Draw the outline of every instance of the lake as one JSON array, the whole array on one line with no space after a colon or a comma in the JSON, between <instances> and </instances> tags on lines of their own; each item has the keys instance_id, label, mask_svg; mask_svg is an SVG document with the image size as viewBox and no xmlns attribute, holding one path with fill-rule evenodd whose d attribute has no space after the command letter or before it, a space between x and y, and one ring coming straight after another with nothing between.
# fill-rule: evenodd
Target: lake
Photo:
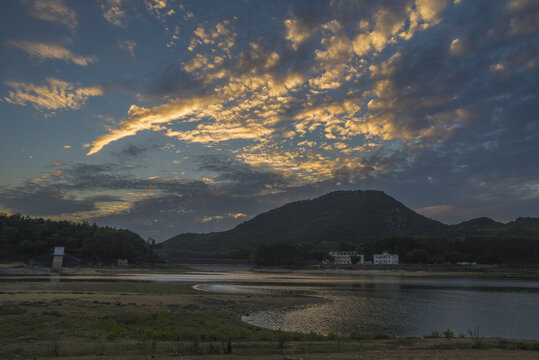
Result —
<instances>
[{"instance_id":1,"label":"lake","mask_svg":"<svg viewBox=\"0 0 539 360\"><path fill-rule=\"evenodd\" d=\"M365 275L349 276L337 275L285 273L275 274L242 271L238 272L198 272L178 274L135 274L100 276L44 276L38 277L2 276L1 281L160 281L186 283L193 283L196 289L215 292L276 296L310 296L319 299L316 304L299 308L272 309L245 315L243 320L256 326L293 331L342 334L372 332L382 332L401 337L430 335L434 330L440 333L450 328L456 337L460 334L468 335L468 329L478 329L481 336L521 339L539 339L539 280L436 277L416 277Z\"/></svg>"},{"instance_id":2,"label":"lake","mask_svg":"<svg viewBox=\"0 0 539 360\"><path fill-rule=\"evenodd\" d=\"M272 309L244 316L243 320L254 325L274 329L328 334L333 333L345 335L353 331L359 333L380 331L397 336L425 336L437 331L441 334L444 330L451 329L456 337L460 334L468 335L468 329L479 329L480 336L526 339L539 339L539 282L529 280L466 278L412 278L381 276L358 276L353 278L336 278L334 282L325 278L313 279L314 286L305 284L303 277L298 283L292 278L283 279L277 284L204 284L197 287L209 291L255 294L290 295L296 294L314 296L324 299L323 303L296 309Z\"/></svg>"}]
</instances>

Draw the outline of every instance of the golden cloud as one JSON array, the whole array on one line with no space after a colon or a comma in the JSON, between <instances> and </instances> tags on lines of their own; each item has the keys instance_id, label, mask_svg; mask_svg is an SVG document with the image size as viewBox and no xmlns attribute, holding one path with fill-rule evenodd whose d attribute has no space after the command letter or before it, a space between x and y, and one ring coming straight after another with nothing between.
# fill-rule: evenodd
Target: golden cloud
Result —
<instances>
[{"instance_id":1,"label":"golden cloud","mask_svg":"<svg viewBox=\"0 0 539 360\"><path fill-rule=\"evenodd\" d=\"M3 83L15 90L9 91L9 97L3 98L6 102L23 106L27 104L31 104L37 109L53 110L62 109L70 109L74 110L79 108L86 103L89 97L103 95L103 90L100 86L96 86L83 88L77 88L71 83L52 78L47 78L45 85L38 85L27 83L11 81Z\"/></svg>"},{"instance_id":2,"label":"golden cloud","mask_svg":"<svg viewBox=\"0 0 539 360\"><path fill-rule=\"evenodd\" d=\"M76 12L70 9L65 5L63 0L35 0L27 2L30 13L30 15L36 18L47 21L63 25L70 29L74 29L78 25Z\"/></svg>"},{"instance_id":3,"label":"golden cloud","mask_svg":"<svg viewBox=\"0 0 539 360\"><path fill-rule=\"evenodd\" d=\"M286 19L284 22L286 29L286 34L285 38L291 42L293 49L297 50L300 44L306 40L311 36L311 31L307 25L303 24L300 20L291 18L293 19Z\"/></svg>"},{"instance_id":4,"label":"golden cloud","mask_svg":"<svg viewBox=\"0 0 539 360\"><path fill-rule=\"evenodd\" d=\"M334 134L336 132L343 134L342 125L344 125L347 120L353 119L355 115L360 109L359 105L353 100L348 99L341 102L335 102L306 108L302 111L296 114L294 118L296 120L295 127L296 131L302 135L313 132L315 130L319 127L324 127L326 138L337 138Z\"/></svg>"},{"instance_id":5,"label":"golden cloud","mask_svg":"<svg viewBox=\"0 0 539 360\"><path fill-rule=\"evenodd\" d=\"M431 205L433 206L429 206L415 209L415 211L426 216L434 218L452 214L461 211L461 209L457 209L457 208L451 205Z\"/></svg>"},{"instance_id":6,"label":"golden cloud","mask_svg":"<svg viewBox=\"0 0 539 360\"><path fill-rule=\"evenodd\" d=\"M465 50L465 46L464 41L458 38L456 38L451 42L450 47L450 51L453 55L457 56L461 56L464 55L466 48Z\"/></svg>"},{"instance_id":7,"label":"golden cloud","mask_svg":"<svg viewBox=\"0 0 539 360\"><path fill-rule=\"evenodd\" d=\"M148 9L148 10L152 11L159 10L163 9L167 7L167 2L164 0L146 0L145 2Z\"/></svg>"},{"instance_id":8,"label":"golden cloud","mask_svg":"<svg viewBox=\"0 0 539 360\"><path fill-rule=\"evenodd\" d=\"M191 40L187 50L194 51L197 46L202 44L209 45L215 45L219 48L227 53L235 45L234 40L237 35L230 30L231 23L229 19L218 23L214 28L207 29L204 25L200 24L194 32L194 35Z\"/></svg>"},{"instance_id":9,"label":"golden cloud","mask_svg":"<svg viewBox=\"0 0 539 360\"><path fill-rule=\"evenodd\" d=\"M347 35L342 24L337 20L333 20L321 27L325 30L331 31L332 35L322 39L321 43L327 50L316 50L315 53L317 59L325 61L341 60L342 61L349 61L353 53L352 48L353 46L351 41Z\"/></svg>"},{"instance_id":10,"label":"golden cloud","mask_svg":"<svg viewBox=\"0 0 539 360\"><path fill-rule=\"evenodd\" d=\"M417 10L425 24L432 25L437 25L441 20L440 14L445 10L448 3L448 0L416 0L415 5Z\"/></svg>"},{"instance_id":11,"label":"golden cloud","mask_svg":"<svg viewBox=\"0 0 539 360\"><path fill-rule=\"evenodd\" d=\"M119 45L121 49L126 49L134 59L135 57L135 48L137 44L135 41L129 40L122 40L124 41L119 41Z\"/></svg>"},{"instance_id":12,"label":"golden cloud","mask_svg":"<svg viewBox=\"0 0 539 360\"><path fill-rule=\"evenodd\" d=\"M406 40L410 40L417 31L438 24L441 20L441 14L447 5L447 0L415 0L415 6L408 7L406 12L398 12L385 8L379 8L374 14L373 19L372 30L368 31L366 26L363 27L366 31L359 34L354 38L353 43L354 52L359 56L364 56L373 53L381 52L388 44L396 42L398 38Z\"/></svg>"},{"instance_id":13,"label":"golden cloud","mask_svg":"<svg viewBox=\"0 0 539 360\"><path fill-rule=\"evenodd\" d=\"M35 57L41 60L51 59L55 59L73 63L82 66L86 66L89 64L97 62L97 56L84 56L78 55L59 45L36 42L24 41L13 41L9 44L24 51L33 57Z\"/></svg>"},{"instance_id":14,"label":"golden cloud","mask_svg":"<svg viewBox=\"0 0 539 360\"><path fill-rule=\"evenodd\" d=\"M236 157L241 161L251 166L265 168L284 174L293 175L297 183L305 183L329 179L340 173L355 173L355 177L362 176L360 172L374 176L377 172L383 170L364 165L363 166L361 157L350 156L347 145L343 143L335 143L335 147L329 144L318 144L320 148L314 149L308 146L301 146L302 142L298 143L294 150L285 150L278 144L274 142L269 142L262 144L258 144L246 147L236 152ZM281 191L278 189L267 189L268 193ZM336 153L347 154L343 157L336 155Z\"/></svg>"},{"instance_id":15,"label":"golden cloud","mask_svg":"<svg viewBox=\"0 0 539 360\"><path fill-rule=\"evenodd\" d=\"M35 185L43 183L47 178L52 177L58 177L64 174L62 170L52 170L54 171L50 171L42 175L38 178L36 178L29 180L30 183Z\"/></svg>"},{"instance_id":16,"label":"golden cloud","mask_svg":"<svg viewBox=\"0 0 539 360\"><path fill-rule=\"evenodd\" d=\"M106 0L101 4L101 8L103 12L103 17L110 23L117 26L122 27L126 27L126 15L124 11L121 6L121 0Z\"/></svg>"},{"instance_id":17,"label":"golden cloud","mask_svg":"<svg viewBox=\"0 0 539 360\"><path fill-rule=\"evenodd\" d=\"M195 130L185 131L176 131L168 130L166 133L167 136L176 138L179 140L200 143L214 143L242 139L250 139L261 140L266 136L270 135L273 131L258 123L252 123L244 125L240 125L235 123L215 123L213 124L199 124Z\"/></svg>"},{"instance_id":18,"label":"golden cloud","mask_svg":"<svg viewBox=\"0 0 539 360\"><path fill-rule=\"evenodd\" d=\"M372 17L372 21L360 20L359 24L360 32L350 39L347 34L342 23L337 20L333 20L321 26L320 29L331 34L322 38L321 43L323 48L315 51L315 58L319 63L311 70L319 75L309 78L309 84L313 93L341 88L344 83L361 77L363 68L369 63L364 59L371 55L379 53L389 45L401 40L410 40L417 31L439 23L441 14L447 5L446 1L418 0L414 5L403 9L378 7ZM352 64L353 54L361 58L359 64Z\"/></svg>"},{"instance_id":19,"label":"golden cloud","mask_svg":"<svg viewBox=\"0 0 539 360\"><path fill-rule=\"evenodd\" d=\"M149 109L132 105L128 112L128 119L120 124L119 128L110 130L108 134L103 135L99 137L92 143L91 148L87 155L95 154L108 144L128 136L134 135L140 131L147 130L163 130L162 125L182 118L193 114L197 111L204 107L215 103L217 100L211 97L205 98L195 98L184 100L180 99L172 100L167 103Z\"/></svg>"}]
</instances>

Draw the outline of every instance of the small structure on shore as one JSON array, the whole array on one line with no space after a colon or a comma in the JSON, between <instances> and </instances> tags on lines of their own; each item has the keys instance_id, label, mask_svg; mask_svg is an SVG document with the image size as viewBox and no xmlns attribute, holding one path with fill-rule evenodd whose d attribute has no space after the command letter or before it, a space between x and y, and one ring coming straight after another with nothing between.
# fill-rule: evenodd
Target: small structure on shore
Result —
<instances>
[{"instance_id":1,"label":"small structure on shore","mask_svg":"<svg viewBox=\"0 0 539 360\"><path fill-rule=\"evenodd\" d=\"M65 248L63 247L56 247L54 248L52 266L52 270L60 270L62 267L64 255L64 252Z\"/></svg>"},{"instance_id":2,"label":"small structure on shore","mask_svg":"<svg viewBox=\"0 0 539 360\"><path fill-rule=\"evenodd\" d=\"M386 251L385 251L381 254L374 254L373 256L373 260L374 264L399 264L399 255L397 254L390 254Z\"/></svg>"},{"instance_id":3,"label":"small structure on shore","mask_svg":"<svg viewBox=\"0 0 539 360\"><path fill-rule=\"evenodd\" d=\"M129 265L128 260L129 259L118 258L116 262L116 265L119 266L125 267Z\"/></svg>"},{"instance_id":4,"label":"small structure on shore","mask_svg":"<svg viewBox=\"0 0 539 360\"><path fill-rule=\"evenodd\" d=\"M330 251L329 253L334 259L333 263L337 265L352 265L356 263L363 264L364 264L364 255L360 254L359 255L357 251ZM353 262L353 258L355 258L358 260L355 262Z\"/></svg>"}]
</instances>

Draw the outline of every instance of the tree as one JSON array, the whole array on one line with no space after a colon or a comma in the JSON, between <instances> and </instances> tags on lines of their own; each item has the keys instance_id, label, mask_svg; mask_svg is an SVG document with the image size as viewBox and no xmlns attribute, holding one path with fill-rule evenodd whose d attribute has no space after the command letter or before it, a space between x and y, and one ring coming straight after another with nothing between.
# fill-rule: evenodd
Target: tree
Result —
<instances>
[{"instance_id":1,"label":"tree","mask_svg":"<svg viewBox=\"0 0 539 360\"><path fill-rule=\"evenodd\" d=\"M418 263L422 264L429 263L430 261L430 257L428 252L424 249L415 249L408 252L407 252L406 256L407 262L412 263Z\"/></svg>"},{"instance_id":2,"label":"tree","mask_svg":"<svg viewBox=\"0 0 539 360\"><path fill-rule=\"evenodd\" d=\"M351 261L353 265L355 265L361 261L361 256L353 255L355 256L351 256Z\"/></svg>"},{"instance_id":3,"label":"tree","mask_svg":"<svg viewBox=\"0 0 539 360\"><path fill-rule=\"evenodd\" d=\"M257 265L268 266L276 266L289 265L296 266L302 264L303 256L303 252L300 246L289 242L272 242L272 243L260 245L255 249L254 260Z\"/></svg>"},{"instance_id":4,"label":"tree","mask_svg":"<svg viewBox=\"0 0 539 360\"><path fill-rule=\"evenodd\" d=\"M488 264L497 264L501 263L501 261L499 257L496 253L492 252L489 252L485 257L485 262Z\"/></svg>"},{"instance_id":5,"label":"tree","mask_svg":"<svg viewBox=\"0 0 539 360\"><path fill-rule=\"evenodd\" d=\"M117 258L127 258L132 264L160 261L159 257L151 250L151 245L146 243L139 235L128 230L97 226L86 223L75 223L64 221L55 221L26 217L19 215L10 215L0 214L0 260L27 260L33 257L50 253L52 248L56 246L65 246L67 254L80 258L87 263L114 264Z\"/></svg>"}]
</instances>

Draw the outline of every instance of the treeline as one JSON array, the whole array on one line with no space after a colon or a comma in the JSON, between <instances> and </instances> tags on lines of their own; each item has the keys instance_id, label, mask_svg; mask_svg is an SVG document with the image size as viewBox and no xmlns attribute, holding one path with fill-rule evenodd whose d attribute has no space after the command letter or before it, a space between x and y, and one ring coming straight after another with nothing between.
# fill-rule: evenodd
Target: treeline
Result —
<instances>
[{"instance_id":1,"label":"treeline","mask_svg":"<svg viewBox=\"0 0 539 360\"><path fill-rule=\"evenodd\" d=\"M458 238L423 237L392 237L384 239L371 241L363 244L353 244L342 242L325 243L318 247L308 244L283 241L260 245L253 251L251 256L256 264L262 266L298 266L307 261L320 261L330 258L328 252L332 250L345 251L357 251L365 256L365 260L372 260L373 255L386 251L399 254L400 263L407 264L436 264L466 262L475 262L485 264L539 264L539 239L523 238L519 239L478 237Z\"/></svg>"},{"instance_id":2,"label":"treeline","mask_svg":"<svg viewBox=\"0 0 539 360\"><path fill-rule=\"evenodd\" d=\"M279 241L266 244L263 244L254 249L252 256L254 263L260 266L300 266L306 261L322 261L329 258L328 251L317 248L310 244L302 243L294 243L286 241Z\"/></svg>"},{"instance_id":3,"label":"treeline","mask_svg":"<svg viewBox=\"0 0 539 360\"><path fill-rule=\"evenodd\" d=\"M5 261L21 260L26 261L34 257L46 254L50 254L55 246L64 246L67 254L81 259L85 264L114 264L118 258L128 259L130 264L139 264L156 262L161 260L152 250L152 244L145 241L137 234L131 231L123 229L116 229L109 227L102 227L84 222L76 223L65 221L54 221L24 216L18 214L12 215L0 214L0 260Z\"/></svg>"},{"instance_id":4,"label":"treeline","mask_svg":"<svg viewBox=\"0 0 539 360\"><path fill-rule=\"evenodd\" d=\"M509 264L539 264L539 238L531 238L525 237L519 238L485 237L444 238L436 237L393 237L364 244L364 252L370 255L385 250L389 252L400 254L400 263L455 263L463 261L490 264L504 263Z\"/></svg>"}]
</instances>

